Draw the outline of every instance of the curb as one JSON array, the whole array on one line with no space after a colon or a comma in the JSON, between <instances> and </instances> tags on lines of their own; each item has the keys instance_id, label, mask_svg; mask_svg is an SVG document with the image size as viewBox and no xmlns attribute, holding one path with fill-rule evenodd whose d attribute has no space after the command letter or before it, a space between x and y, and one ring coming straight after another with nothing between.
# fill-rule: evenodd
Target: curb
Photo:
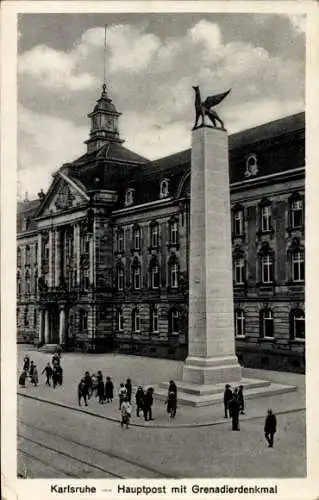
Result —
<instances>
[{"instance_id":1,"label":"curb","mask_svg":"<svg viewBox=\"0 0 319 500\"><path fill-rule=\"evenodd\" d=\"M74 411L87 414L101 419L113 422L120 423L120 420L116 418L103 415L84 409L74 406L48 400L44 398L28 395L17 391L18 396L20 396L29 399L35 400ZM219 420L209 421L202 423L171 425L154 424L150 426L146 424L142 424L130 422L130 427L135 427L153 429L173 429L184 428L201 427L205 427L223 424L228 424L230 420L220 419ZM289 410L284 410L276 412L276 415L281 415L299 412L307 410L304 406L300 408L296 408ZM249 417L251 418L242 418L241 421L252 420L263 418L266 416L264 415Z\"/></svg>"}]
</instances>

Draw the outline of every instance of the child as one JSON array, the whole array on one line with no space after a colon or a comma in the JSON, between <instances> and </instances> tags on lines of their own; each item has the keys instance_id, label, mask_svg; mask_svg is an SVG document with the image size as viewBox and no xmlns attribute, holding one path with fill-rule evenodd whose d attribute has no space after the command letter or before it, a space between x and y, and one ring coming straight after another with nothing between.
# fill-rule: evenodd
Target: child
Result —
<instances>
[{"instance_id":1,"label":"child","mask_svg":"<svg viewBox=\"0 0 319 500\"><path fill-rule=\"evenodd\" d=\"M120 384L119 395L119 409L121 409L121 405L124 400L124 399L127 395L127 389L125 388L123 383Z\"/></svg>"},{"instance_id":2,"label":"child","mask_svg":"<svg viewBox=\"0 0 319 500\"><path fill-rule=\"evenodd\" d=\"M121 425L122 429L125 423L126 427L127 428L128 428L131 415L131 405L128 400L127 396L124 396L123 402L121 404Z\"/></svg>"}]
</instances>

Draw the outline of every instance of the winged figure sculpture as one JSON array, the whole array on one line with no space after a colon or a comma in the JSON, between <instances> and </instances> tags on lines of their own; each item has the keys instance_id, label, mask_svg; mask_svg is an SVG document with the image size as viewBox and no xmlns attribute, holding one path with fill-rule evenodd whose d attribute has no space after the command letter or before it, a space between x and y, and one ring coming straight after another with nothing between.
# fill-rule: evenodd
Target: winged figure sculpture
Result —
<instances>
[{"instance_id":1,"label":"winged figure sculpture","mask_svg":"<svg viewBox=\"0 0 319 500\"><path fill-rule=\"evenodd\" d=\"M222 102L229 93L230 93L231 89L226 92L207 97L205 101L202 101L199 86L193 86L195 93L195 108L196 116L194 125L193 130L200 127L205 126L205 115L209 118L214 128L217 128L217 122L219 123L221 128L224 129L224 124L217 114L212 108ZM198 123L201 117L201 123L199 126Z\"/></svg>"}]
</instances>

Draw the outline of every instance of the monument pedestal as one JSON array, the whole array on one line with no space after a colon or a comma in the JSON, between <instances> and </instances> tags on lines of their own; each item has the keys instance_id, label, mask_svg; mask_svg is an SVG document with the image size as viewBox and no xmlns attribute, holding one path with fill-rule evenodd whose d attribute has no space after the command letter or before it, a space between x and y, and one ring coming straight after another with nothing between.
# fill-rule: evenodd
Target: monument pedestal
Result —
<instances>
[{"instance_id":1,"label":"monument pedestal","mask_svg":"<svg viewBox=\"0 0 319 500\"><path fill-rule=\"evenodd\" d=\"M178 390L178 402L194 406L210 405L216 403L221 404L226 383L234 387L244 385L246 398L254 397L266 391L267 395L283 390L283 386L275 387L267 381L242 379L241 368L235 353L234 317L231 232L228 136L226 130L203 126L193 131L192 136L191 169L191 208L189 286L189 316L188 355L183 368L183 381L177 382ZM155 392L162 400L167 386L164 385Z\"/></svg>"}]
</instances>

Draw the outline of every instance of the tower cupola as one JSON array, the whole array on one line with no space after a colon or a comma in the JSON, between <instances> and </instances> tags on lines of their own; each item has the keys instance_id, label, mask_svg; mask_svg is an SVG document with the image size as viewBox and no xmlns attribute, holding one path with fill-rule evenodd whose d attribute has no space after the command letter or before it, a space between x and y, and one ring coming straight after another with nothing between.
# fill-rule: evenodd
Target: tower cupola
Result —
<instances>
[{"instance_id":1,"label":"tower cupola","mask_svg":"<svg viewBox=\"0 0 319 500\"><path fill-rule=\"evenodd\" d=\"M91 121L90 138L85 142L87 145L87 152L90 153L95 151L105 144L110 143L120 143L125 142L119 138L118 121L120 115L112 101L108 95L106 89L106 84L104 83L102 88L102 92L92 112L88 114L88 117Z\"/></svg>"}]
</instances>

